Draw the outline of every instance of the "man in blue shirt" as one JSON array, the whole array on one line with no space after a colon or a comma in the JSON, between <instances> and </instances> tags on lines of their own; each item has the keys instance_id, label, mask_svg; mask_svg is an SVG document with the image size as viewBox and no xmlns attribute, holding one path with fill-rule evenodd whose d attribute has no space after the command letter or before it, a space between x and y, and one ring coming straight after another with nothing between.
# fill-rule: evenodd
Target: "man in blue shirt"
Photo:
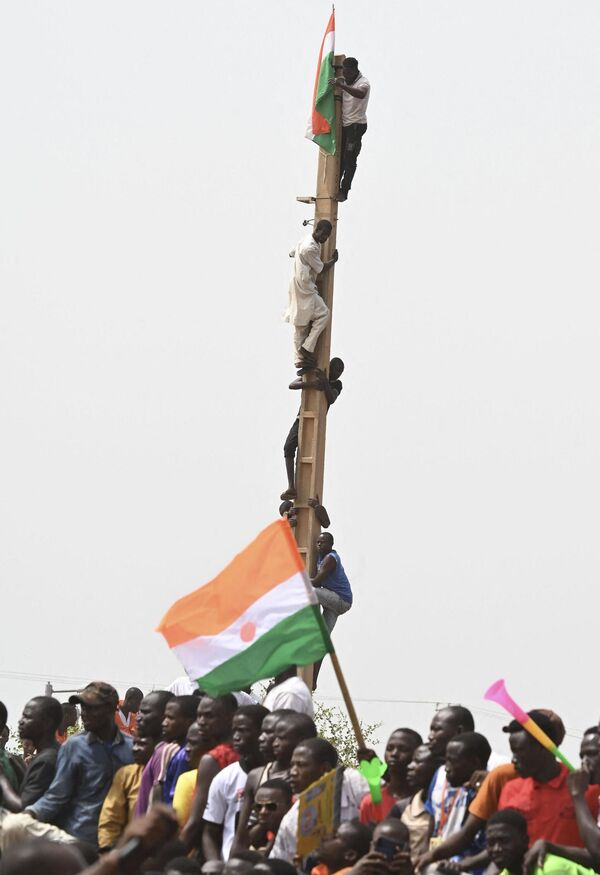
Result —
<instances>
[{"instance_id":1,"label":"man in blue shirt","mask_svg":"<svg viewBox=\"0 0 600 875\"><path fill-rule=\"evenodd\" d=\"M318 600L323 609L323 619L328 630L331 633L340 615L351 609L353 598L351 587L338 554L333 548L334 540L333 535L329 532L323 532L317 540L318 557L317 564L317 574L311 579Z\"/></svg>"},{"instance_id":2,"label":"man in blue shirt","mask_svg":"<svg viewBox=\"0 0 600 875\"><path fill-rule=\"evenodd\" d=\"M78 695L70 697L70 702L81 706L81 717L85 732L71 736L58 752L56 773L52 784L40 799L25 810L39 821L55 824L76 838L96 846L99 815L104 799L110 788L114 774L121 766L133 763L132 739L123 735L117 728L115 722L115 713L118 703L118 692L110 685L100 681L89 683Z\"/></svg>"}]
</instances>

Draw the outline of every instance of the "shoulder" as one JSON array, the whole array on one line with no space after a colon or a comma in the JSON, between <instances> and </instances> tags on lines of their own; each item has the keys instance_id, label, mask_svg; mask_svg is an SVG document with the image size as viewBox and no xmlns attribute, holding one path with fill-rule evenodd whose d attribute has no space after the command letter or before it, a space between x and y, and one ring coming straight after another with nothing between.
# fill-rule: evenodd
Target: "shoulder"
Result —
<instances>
[{"instance_id":1,"label":"shoulder","mask_svg":"<svg viewBox=\"0 0 600 875\"><path fill-rule=\"evenodd\" d=\"M496 767L489 772L485 778L482 786L492 787L501 787L510 781L519 777L517 770L512 763L507 763Z\"/></svg>"},{"instance_id":2,"label":"shoulder","mask_svg":"<svg viewBox=\"0 0 600 875\"><path fill-rule=\"evenodd\" d=\"M362 800L369 791L369 786L367 781L356 769L350 768L346 768L343 773L342 785L344 790L351 793L356 798Z\"/></svg>"},{"instance_id":3,"label":"shoulder","mask_svg":"<svg viewBox=\"0 0 600 875\"><path fill-rule=\"evenodd\" d=\"M370 83L368 79L363 75L361 75L355 84L355 87L365 87L370 90Z\"/></svg>"},{"instance_id":4,"label":"shoulder","mask_svg":"<svg viewBox=\"0 0 600 875\"><path fill-rule=\"evenodd\" d=\"M297 799L292 806L282 819L280 826L280 831L283 830L293 831L295 834L298 816L299 806L299 802Z\"/></svg>"}]
</instances>

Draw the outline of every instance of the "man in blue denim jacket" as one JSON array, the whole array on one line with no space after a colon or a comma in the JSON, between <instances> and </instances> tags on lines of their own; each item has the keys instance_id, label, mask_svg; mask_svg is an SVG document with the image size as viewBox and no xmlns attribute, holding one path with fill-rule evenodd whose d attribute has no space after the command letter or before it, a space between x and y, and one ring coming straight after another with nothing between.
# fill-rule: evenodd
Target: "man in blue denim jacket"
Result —
<instances>
[{"instance_id":1,"label":"man in blue denim jacket","mask_svg":"<svg viewBox=\"0 0 600 875\"><path fill-rule=\"evenodd\" d=\"M38 820L56 825L78 839L97 845L97 832L99 815L104 799L110 788L114 774L121 766L133 763L132 739L123 735L117 728L115 722L115 713L118 703L118 692L110 685L100 680L89 684L77 695L70 697L70 702L81 706L81 717L85 732L71 736L58 753L56 774L51 785L40 799L25 810Z\"/></svg>"}]
</instances>

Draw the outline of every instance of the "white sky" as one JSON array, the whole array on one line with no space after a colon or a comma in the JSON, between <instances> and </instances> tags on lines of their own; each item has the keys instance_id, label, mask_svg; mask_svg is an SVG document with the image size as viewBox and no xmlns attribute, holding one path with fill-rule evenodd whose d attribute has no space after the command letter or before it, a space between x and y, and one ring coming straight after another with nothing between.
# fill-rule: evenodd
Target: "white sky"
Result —
<instances>
[{"instance_id":1,"label":"white sky","mask_svg":"<svg viewBox=\"0 0 600 875\"><path fill-rule=\"evenodd\" d=\"M97 677L142 687L168 682L181 670L154 628L171 602L209 579L275 515L285 476L281 448L299 399L285 388L291 377L291 333L280 318L286 302L290 250L311 212L294 197L313 192L318 149L303 139L319 45L331 7L319 2L35 2L3 3L0 36L0 234L1 576L4 594L1 693L14 724L24 700L44 685L4 676L12 671L81 682ZM363 719L426 729L433 707L370 700L454 700L476 708L477 724L503 753L502 718L480 698L488 683L503 675L523 707L552 706L575 732L599 718L590 677L595 674L600 464L598 229L600 218L600 4L591 0L381 0L370 4L341 0L337 6L337 49L357 56L372 85L369 125L351 198L340 210L333 351L347 362L343 394L329 418L325 505L357 598L335 631L338 652ZM324 699L339 695L329 668L321 679Z\"/></svg>"}]
</instances>

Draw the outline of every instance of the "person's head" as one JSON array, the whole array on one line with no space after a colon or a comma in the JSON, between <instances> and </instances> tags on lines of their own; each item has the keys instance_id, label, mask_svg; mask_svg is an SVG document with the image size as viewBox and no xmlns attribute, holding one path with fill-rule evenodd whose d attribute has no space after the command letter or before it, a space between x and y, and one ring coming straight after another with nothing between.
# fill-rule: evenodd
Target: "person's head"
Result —
<instances>
[{"instance_id":1,"label":"person's head","mask_svg":"<svg viewBox=\"0 0 600 875\"><path fill-rule=\"evenodd\" d=\"M503 727L503 731L509 734L509 742L512 754L512 761L521 777L536 777L547 773L551 766L556 762L553 754L542 746L531 734L527 732L517 720L513 720L507 726ZM527 713L549 737L556 745L558 736L556 727L547 715L537 710L532 710Z\"/></svg>"},{"instance_id":2,"label":"person's head","mask_svg":"<svg viewBox=\"0 0 600 875\"><path fill-rule=\"evenodd\" d=\"M338 754L332 744L322 738L313 738L302 741L294 750L291 759L289 780L294 794L300 793L328 772L337 767L338 761Z\"/></svg>"},{"instance_id":3,"label":"person's head","mask_svg":"<svg viewBox=\"0 0 600 875\"><path fill-rule=\"evenodd\" d=\"M566 735L566 728L560 716L554 711L550 709L545 709L535 709L538 713L546 715L554 727L553 738L555 738L557 746L560 746L563 742Z\"/></svg>"},{"instance_id":4,"label":"person's head","mask_svg":"<svg viewBox=\"0 0 600 875\"><path fill-rule=\"evenodd\" d=\"M334 543L333 535L329 532L322 532L317 539L317 550L320 558L322 559L332 551Z\"/></svg>"},{"instance_id":5,"label":"person's head","mask_svg":"<svg viewBox=\"0 0 600 875\"><path fill-rule=\"evenodd\" d=\"M414 792L424 789L428 787L436 771L444 762L444 758L434 753L426 743L415 748L410 762L407 767L407 781L409 785Z\"/></svg>"},{"instance_id":6,"label":"person's head","mask_svg":"<svg viewBox=\"0 0 600 875\"><path fill-rule=\"evenodd\" d=\"M317 736L317 731L315 723L308 715L297 712L293 712L282 717L276 724L272 746L274 756L279 764L285 765L290 763L293 751L300 742Z\"/></svg>"},{"instance_id":7,"label":"person's head","mask_svg":"<svg viewBox=\"0 0 600 875\"><path fill-rule=\"evenodd\" d=\"M164 715L162 722L162 736L165 741L170 742L176 742L182 745L184 744L189 727L195 721L198 702L197 698L192 695L177 696L166 704Z\"/></svg>"},{"instance_id":8,"label":"person's head","mask_svg":"<svg viewBox=\"0 0 600 875\"><path fill-rule=\"evenodd\" d=\"M398 728L390 736L387 742L384 756L385 762L388 767L388 774L394 774L402 776L406 775L407 769L416 748L422 745L422 737L415 731L409 728Z\"/></svg>"},{"instance_id":9,"label":"person's head","mask_svg":"<svg viewBox=\"0 0 600 875\"><path fill-rule=\"evenodd\" d=\"M313 235L312 235L315 241L322 244L328 239L332 232L332 225L330 221L326 219L320 219L314 227Z\"/></svg>"},{"instance_id":10,"label":"person's head","mask_svg":"<svg viewBox=\"0 0 600 875\"><path fill-rule=\"evenodd\" d=\"M342 68L342 74L347 84L351 84L359 77L359 68L357 59L353 57L348 57L343 61Z\"/></svg>"},{"instance_id":11,"label":"person's head","mask_svg":"<svg viewBox=\"0 0 600 875\"><path fill-rule=\"evenodd\" d=\"M276 833L283 817L292 805L292 791L288 782L281 779L273 778L260 785L257 789L255 795L254 809L258 823L267 830Z\"/></svg>"},{"instance_id":12,"label":"person's head","mask_svg":"<svg viewBox=\"0 0 600 875\"><path fill-rule=\"evenodd\" d=\"M107 733L115 724L115 713L119 699L116 689L104 681L93 681L77 694L69 697L69 703L80 705L82 722L85 731L97 734Z\"/></svg>"},{"instance_id":13,"label":"person's head","mask_svg":"<svg viewBox=\"0 0 600 875\"><path fill-rule=\"evenodd\" d=\"M187 732L185 746L186 756L191 769L197 769L201 758L210 748L201 735L197 722L193 722L190 726Z\"/></svg>"},{"instance_id":14,"label":"person's head","mask_svg":"<svg viewBox=\"0 0 600 875\"><path fill-rule=\"evenodd\" d=\"M18 725L19 737L24 740L30 740L36 745L45 739L53 739L62 721L63 713L62 708L58 700L49 696L40 696L30 699L25 705Z\"/></svg>"},{"instance_id":15,"label":"person's head","mask_svg":"<svg viewBox=\"0 0 600 875\"><path fill-rule=\"evenodd\" d=\"M134 762L135 764L145 766L152 754L156 745L156 740L151 736L142 736L137 731L133 738L132 751Z\"/></svg>"},{"instance_id":16,"label":"person's head","mask_svg":"<svg viewBox=\"0 0 600 875\"><path fill-rule=\"evenodd\" d=\"M486 826L486 842L489 855L492 861L500 871L505 869L512 873L521 873L523 866L523 862L529 843L527 823L524 817L519 811L509 808L498 811L491 815Z\"/></svg>"},{"instance_id":17,"label":"person's head","mask_svg":"<svg viewBox=\"0 0 600 875\"><path fill-rule=\"evenodd\" d=\"M130 713L138 713L140 705L143 698L143 693L139 688L131 687L126 692L123 701L124 708Z\"/></svg>"},{"instance_id":18,"label":"person's head","mask_svg":"<svg viewBox=\"0 0 600 875\"><path fill-rule=\"evenodd\" d=\"M272 747L275 733L275 729L281 717L294 713L291 709L279 709L269 713L264 717L259 738L259 751L267 763L274 758Z\"/></svg>"},{"instance_id":19,"label":"person's head","mask_svg":"<svg viewBox=\"0 0 600 875\"><path fill-rule=\"evenodd\" d=\"M63 735L67 732L68 729L77 725L78 721L78 715L77 706L68 702L61 703L62 715L62 719L58 729L59 733Z\"/></svg>"},{"instance_id":20,"label":"person's head","mask_svg":"<svg viewBox=\"0 0 600 875\"><path fill-rule=\"evenodd\" d=\"M161 739L162 731L162 723L167 703L175 699L174 693L164 690L157 690L149 693L141 701L137 715L137 731L142 735L147 736L151 736L157 740Z\"/></svg>"},{"instance_id":21,"label":"person's head","mask_svg":"<svg viewBox=\"0 0 600 875\"><path fill-rule=\"evenodd\" d=\"M260 705L239 706L234 715L232 722L232 742L234 750L242 757L259 756L259 739L261 732L263 719L269 713L267 709Z\"/></svg>"},{"instance_id":22,"label":"person's head","mask_svg":"<svg viewBox=\"0 0 600 875\"><path fill-rule=\"evenodd\" d=\"M474 721L471 712L462 706L452 705L439 710L435 713L430 725L428 740L429 745L434 753L443 756L448 742L457 735L469 731L474 731Z\"/></svg>"},{"instance_id":23,"label":"person's head","mask_svg":"<svg viewBox=\"0 0 600 875\"><path fill-rule=\"evenodd\" d=\"M202 875L220 875L223 871L224 865L224 861L219 859L220 860L211 860L205 861L202 865L201 869Z\"/></svg>"},{"instance_id":24,"label":"person's head","mask_svg":"<svg viewBox=\"0 0 600 875\"><path fill-rule=\"evenodd\" d=\"M215 744L229 737L231 732L233 716L238 706L235 698L231 693L223 696L214 698L205 695L198 704L196 719L202 738Z\"/></svg>"},{"instance_id":25,"label":"person's head","mask_svg":"<svg viewBox=\"0 0 600 875\"><path fill-rule=\"evenodd\" d=\"M335 357L330 360L329 371L329 380L337 380L341 376L344 371L345 367L344 362L339 358Z\"/></svg>"},{"instance_id":26,"label":"person's head","mask_svg":"<svg viewBox=\"0 0 600 875\"><path fill-rule=\"evenodd\" d=\"M368 853L371 840L371 831L369 827L357 820L349 820L341 823L332 835L325 837L315 852L319 862L325 864L328 868L330 873L335 873L344 868L354 866L358 860Z\"/></svg>"},{"instance_id":27,"label":"person's head","mask_svg":"<svg viewBox=\"0 0 600 875\"><path fill-rule=\"evenodd\" d=\"M446 749L445 764L447 779L450 785L454 787L460 786L466 783L474 772L478 770L485 770L491 753L491 748L486 738L478 732L465 732L457 736L448 743Z\"/></svg>"},{"instance_id":28,"label":"person's head","mask_svg":"<svg viewBox=\"0 0 600 875\"><path fill-rule=\"evenodd\" d=\"M0 701L0 732L3 732L5 728L7 723L8 715L7 709L3 702Z\"/></svg>"},{"instance_id":29,"label":"person's head","mask_svg":"<svg viewBox=\"0 0 600 875\"><path fill-rule=\"evenodd\" d=\"M393 843L399 851L409 850L409 834L407 826L400 820L396 818L389 818L383 820L377 824L373 832L371 850L375 851L379 850L378 844L382 839L387 843Z\"/></svg>"},{"instance_id":30,"label":"person's head","mask_svg":"<svg viewBox=\"0 0 600 875\"><path fill-rule=\"evenodd\" d=\"M0 863L0 875L48 875L74 875L83 871L87 865L85 860L79 850L68 844L53 842L42 839L32 839L19 844L15 844L3 853Z\"/></svg>"},{"instance_id":31,"label":"person's head","mask_svg":"<svg viewBox=\"0 0 600 875\"><path fill-rule=\"evenodd\" d=\"M297 667L294 665L290 665L277 674L274 679L272 686L275 686L297 675Z\"/></svg>"},{"instance_id":32,"label":"person's head","mask_svg":"<svg viewBox=\"0 0 600 875\"><path fill-rule=\"evenodd\" d=\"M226 875L248 875L253 871L255 864L264 860L264 856L257 851L249 850L241 850L230 855L224 866L223 871Z\"/></svg>"},{"instance_id":33,"label":"person's head","mask_svg":"<svg viewBox=\"0 0 600 875\"><path fill-rule=\"evenodd\" d=\"M600 783L600 735L596 727L593 731L586 731L583 737L580 748L580 755L582 768L590 774L590 783L595 784Z\"/></svg>"},{"instance_id":34,"label":"person's head","mask_svg":"<svg viewBox=\"0 0 600 875\"><path fill-rule=\"evenodd\" d=\"M187 875L187 873L201 873L203 870L199 863L185 856L181 856L173 859L168 862L164 871L170 875Z\"/></svg>"},{"instance_id":35,"label":"person's head","mask_svg":"<svg viewBox=\"0 0 600 875\"><path fill-rule=\"evenodd\" d=\"M297 869L287 860L270 857L260 863L256 864L253 871L257 875L297 875Z\"/></svg>"}]
</instances>

